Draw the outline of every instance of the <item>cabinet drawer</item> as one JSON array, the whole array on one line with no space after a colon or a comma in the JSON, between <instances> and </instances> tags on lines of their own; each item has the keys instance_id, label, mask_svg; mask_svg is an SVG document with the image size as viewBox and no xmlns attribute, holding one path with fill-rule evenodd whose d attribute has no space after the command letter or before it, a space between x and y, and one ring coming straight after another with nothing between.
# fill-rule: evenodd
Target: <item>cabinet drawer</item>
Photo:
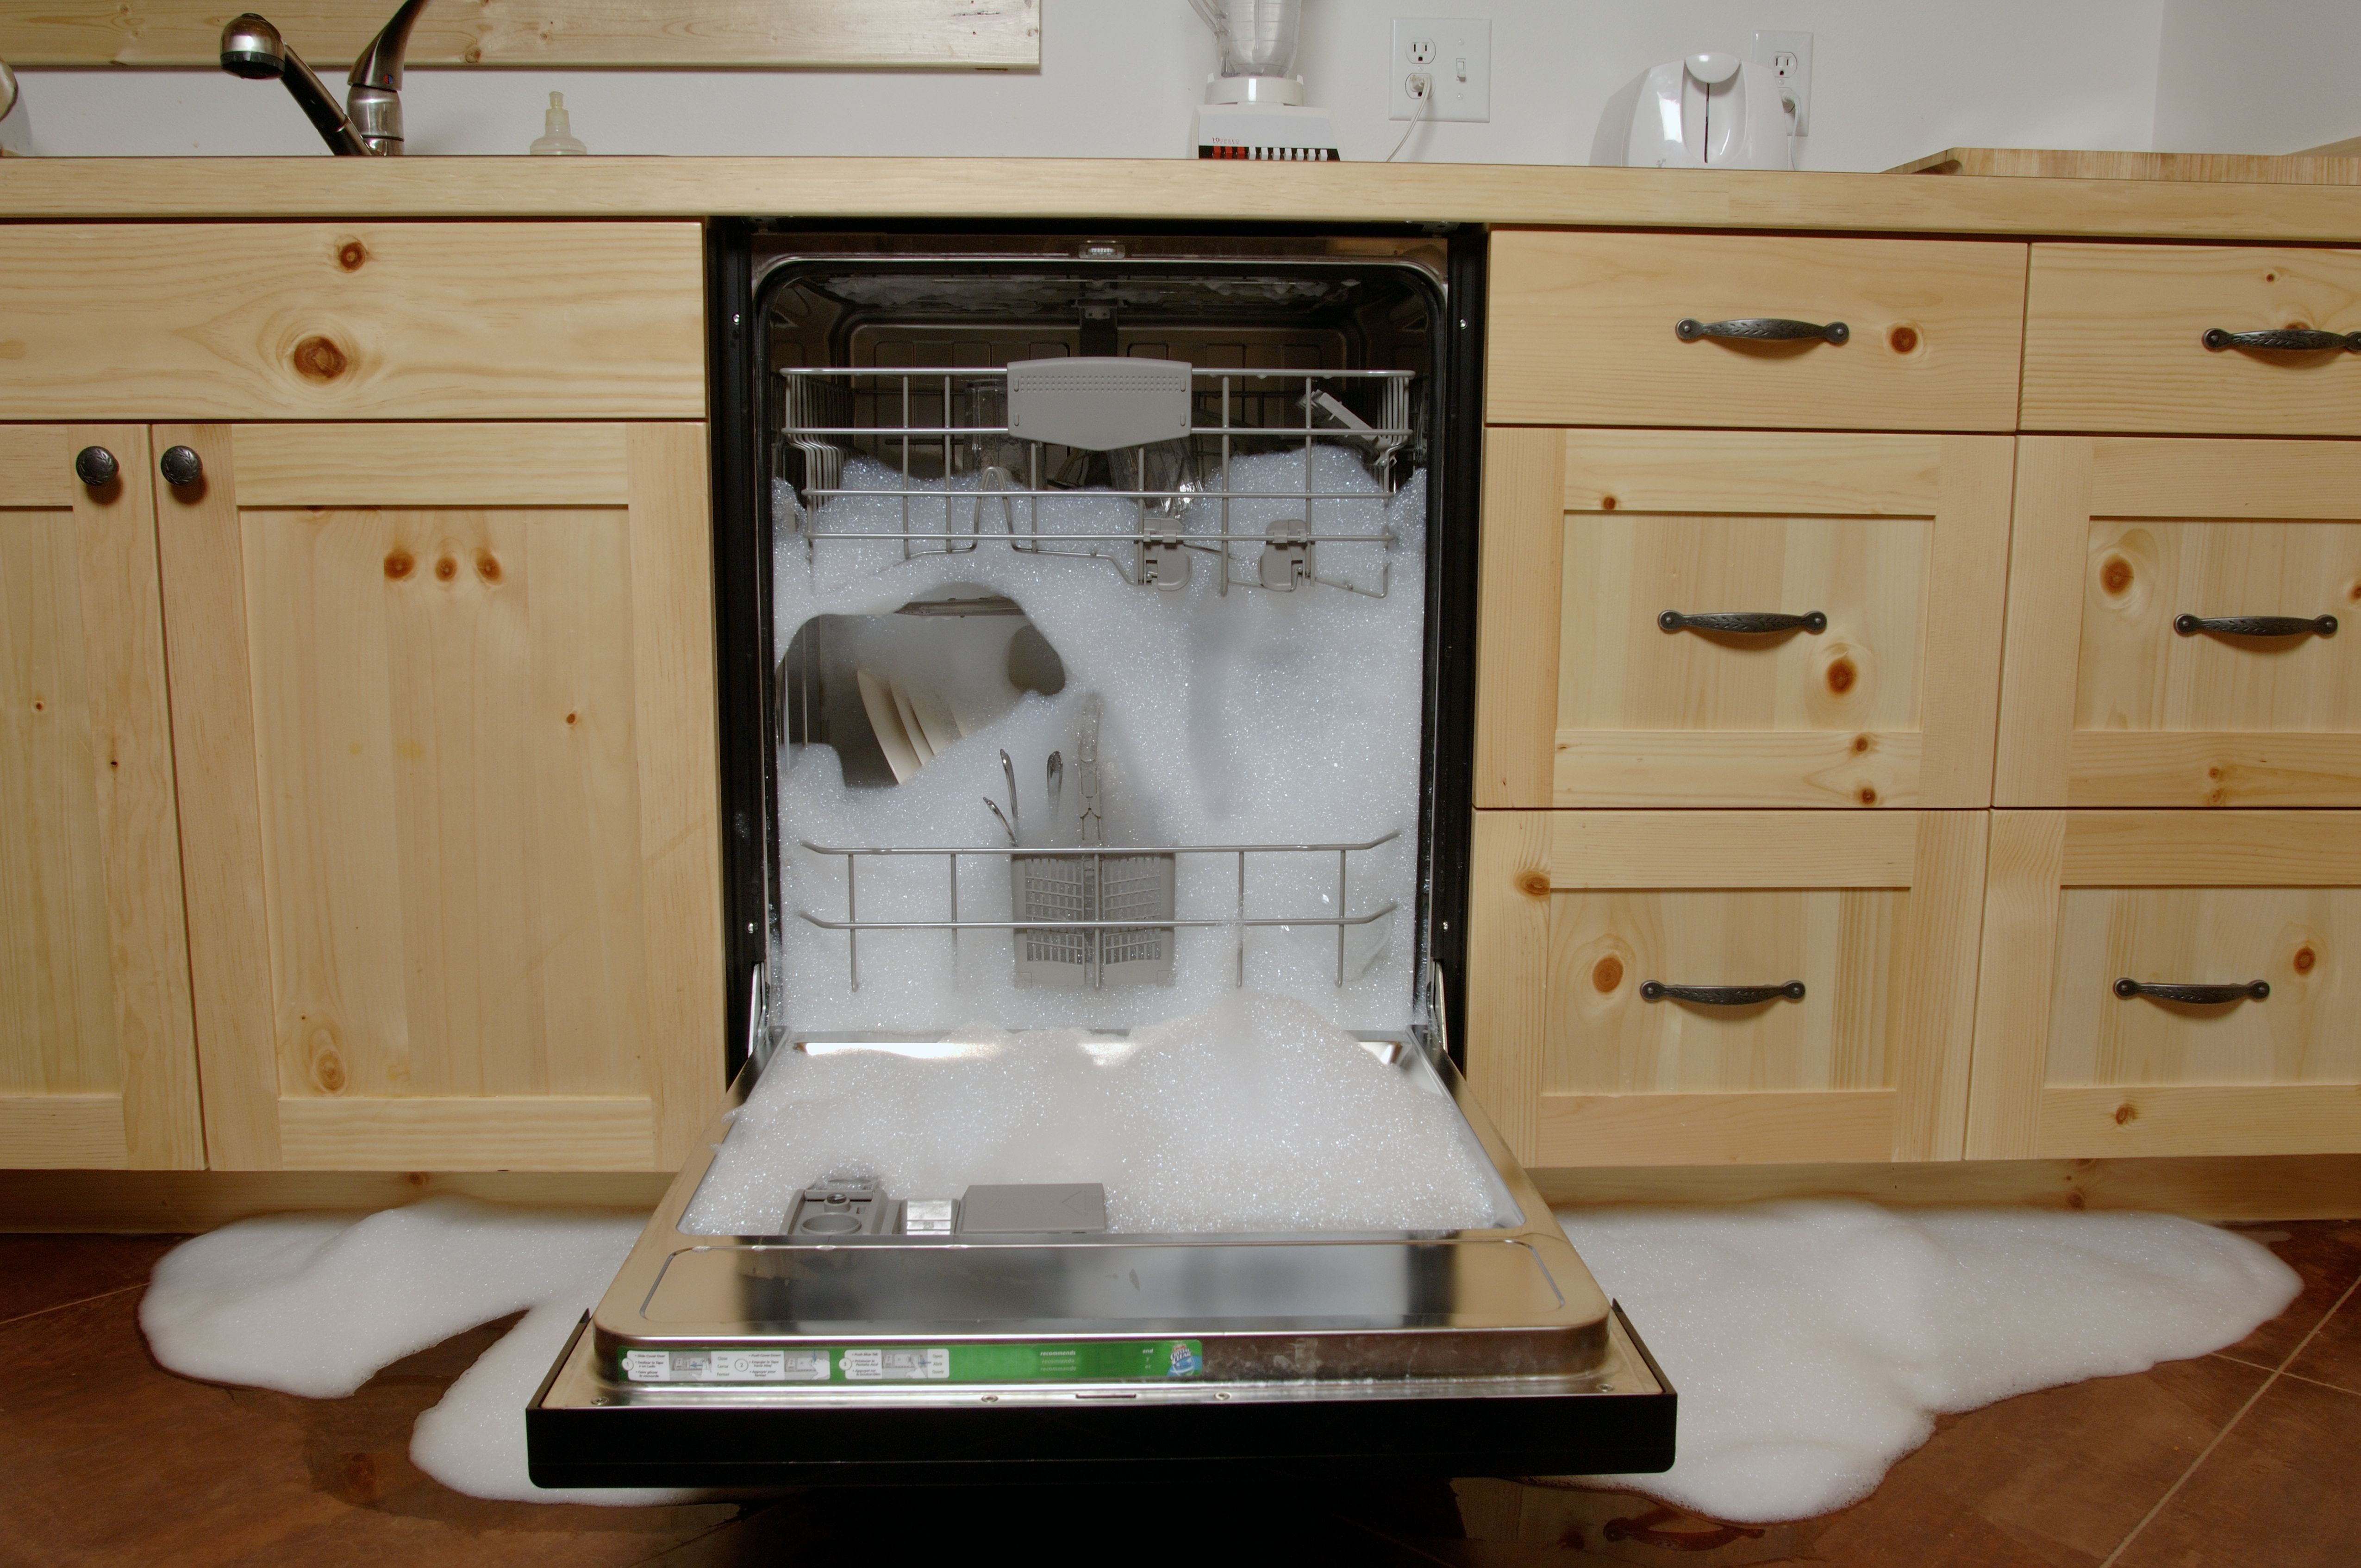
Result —
<instances>
[{"instance_id":1,"label":"cabinet drawer","mask_svg":"<svg viewBox=\"0 0 2361 1568\"><path fill-rule=\"evenodd\" d=\"M1861 818L1803 813L1477 812L1466 983L1470 1084L1524 1161L1550 1167L1957 1158L1962 1124L1987 814L1976 812L1888 813ZM1653 994L1653 987L1799 987L1801 995L1759 1000Z\"/></svg>"},{"instance_id":2,"label":"cabinet drawer","mask_svg":"<svg viewBox=\"0 0 2361 1568\"><path fill-rule=\"evenodd\" d=\"M1521 423L1999 431L2015 429L2026 247L2011 243L1508 230L1493 236L1486 417L1493 423ZM1675 330L1683 320L1709 324L1753 317L1846 324L1847 342L1684 340Z\"/></svg>"},{"instance_id":3,"label":"cabinet drawer","mask_svg":"<svg viewBox=\"0 0 2361 1568\"><path fill-rule=\"evenodd\" d=\"M2361 960L2361 812L1995 812L1968 1144L1969 1157L2081 1157L2361 1152L2361 968L2346 969L2347 953ZM2219 997L2178 998L2118 989L2123 982L2222 987ZM2268 994L2231 992L2259 981Z\"/></svg>"},{"instance_id":4,"label":"cabinet drawer","mask_svg":"<svg viewBox=\"0 0 2361 1568\"><path fill-rule=\"evenodd\" d=\"M0 225L0 419L703 418L705 366L699 226L693 223Z\"/></svg>"},{"instance_id":5,"label":"cabinet drawer","mask_svg":"<svg viewBox=\"0 0 2361 1568\"><path fill-rule=\"evenodd\" d=\"M2043 245L2034 246L2026 303L2023 429L2327 435L2361 435L2361 354L2338 349L2299 352L2205 345L2206 334L2298 328L2348 334L2361 329L2361 250L2131 245Z\"/></svg>"},{"instance_id":6,"label":"cabinet drawer","mask_svg":"<svg viewBox=\"0 0 2361 1568\"><path fill-rule=\"evenodd\" d=\"M1996 797L2000 805L2126 806L2361 806L2361 625L2350 624L2361 603L2361 443L2027 437L2020 444Z\"/></svg>"},{"instance_id":7,"label":"cabinet drawer","mask_svg":"<svg viewBox=\"0 0 2361 1568\"><path fill-rule=\"evenodd\" d=\"M1488 437L1483 543L1476 804L1485 806L1977 806L1988 802L2013 445L2004 437L1496 430ZM1782 630L1732 631L1683 619L1667 630L1666 616L1758 614L1814 618Z\"/></svg>"}]
</instances>

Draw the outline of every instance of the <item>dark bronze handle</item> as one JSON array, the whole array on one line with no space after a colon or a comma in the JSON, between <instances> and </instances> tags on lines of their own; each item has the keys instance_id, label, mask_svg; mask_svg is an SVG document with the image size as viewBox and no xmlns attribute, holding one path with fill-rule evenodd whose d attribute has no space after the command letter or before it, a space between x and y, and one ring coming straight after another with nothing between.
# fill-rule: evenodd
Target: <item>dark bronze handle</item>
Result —
<instances>
[{"instance_id":1,"label":"dark bronze handle","mask_svg":"<svg viewBox=\"0 0 2361 1568\"><path fill-rule=\"evenodd\" d=\"M2345 334L2312 329L2271 329L2235 333L2218 328L2207 329L2201 337L2204 347L2213 351L2237 348L2301 352L2340 350L2361 352L2361 332Z\"/></svg>"},{"instance_id":2,"label":"dark bronze handle","mask_svg":"<svg viewBox=\"0 0 2361 1568\"><path fill-rule=\"evenodd\" d=\"M2193 1004L2214 1004L2249 999L2258 1001L2268 1000L2271 990L2267 981L2228 984L2201 984L2169 982L2140 982L2125 976L2114 981L2113 990L2117 998L2127 999L2143 996L2158 1000Z\"/></svg>"},{"instance_id":3,"label":"dark bronze handle","mask_svg":"<svg viewBox=\"0 0 2361 1568\"><path fill-rule=\"evenodd\" d=\"M203 477L203 463L198 452L185 445L174 445L165 450L159 460L159 470L167 484L175 488L183 488L196 483Z\"/></svg>"},{"instance_id":4,"label":"dark bronze handle","mask_svg":"<svg viewBox=\"0 0 2361 1568\"><path fill-rule=\"evenodd\" d=\"M2324 637L2334 636L2339 624L2335 617L2325 614L2313 618L2275 616L2202 618L2185 613L2177 616L2173 623L2176 632L2185 637L2205 632L2225 635L2265 637L2292 637L2311 634Z\"/></svg>"},{"instance_id":5,"label":"dark bronze handle","mask_svg":"<svg viewBox=\"0 0 2361 1568\"><path fill-rule=\"evenodd\" d=\"M1818 340L1839 345L1849 341L1850 326L1842 322L1817 323L1785 318L1741 318L1706 323L1692 318L1684 318L1675 324L1676 336L1683 342L1693 342L1702 338L1751 341L1799 341Z\"/></svg>"},{"instance_id":6,"label":"dark bronze handle","mask_svg":"<svg viewBox=\"0 0 2361 1568\"><path fill-rule=\"evenodd\" d=\"M82 448L74 459L73 469L76 476L84 486L93 488L101 488L115 482L119 471L118 461L108 449L98 444Z\"/></svg>"},{"instance_id":7,"label":"dark bronze handle","mask_svg":"<svg viewBox=\"0 0 2361 1568\"><path fill-rule=\"evenodd\" d=\"M1800 629L1816 634L1825 630L1828 620L1824 612L1815 611L1799 615L1773 612L1726 612L1687 613L1667 609L1656 619L1661 629L1668 634L1685 630L1752 634L1774 633Z\"/></svg>"},{"instance_id":8,"label":"dark bronze handle","mask_svg":"<svg viewBox=\"0 0 2361 1568\"><path fill-rule=\"evenodd\" d=\"M1715 1006L1744 1006L1779 999L1800 1001L1806 996L1806 984L1799 980L1775 985L1691 985L1671 984L1651 980L1641 984L1640 996L1650 1003L1668 998Z\"/></svg>"}]
</instances>

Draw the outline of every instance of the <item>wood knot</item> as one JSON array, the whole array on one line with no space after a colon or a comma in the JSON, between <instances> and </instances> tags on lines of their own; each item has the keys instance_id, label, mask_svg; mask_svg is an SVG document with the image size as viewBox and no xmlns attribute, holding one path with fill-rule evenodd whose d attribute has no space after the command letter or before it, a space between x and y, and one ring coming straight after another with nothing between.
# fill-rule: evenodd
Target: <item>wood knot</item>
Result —
<instances>
[{"instance_id":1,"label":"wood knot","mask_svg":"<svg viewBox=\"0 0 2361 1568\"><path fill-rule=\"evenodd\" d=\"M2129 1102L2122 1102L2113 1112L2113 1121L2119 1126L2126 1124L2136 1118L2138 1114L2136 1108Z\"/></svg>"},{"instance_id":2,"label":"wood knot","mask_svg":"<svg viewBox=\"0 0 2361 1568\"><path fill-rule=\"evenodd\" d=\"M502 569L498 558L487 550L478 549L474 555L474 565L477 574L481 580L489 584L496 584L501 580Z\"/></svg>"},{"instance_id":3,"label":"wood knot","mask_svg":"<svg viewBox=\"0 0 2361 1568\"><path fill-rule=\"evenodd\" d=\"M434 569L436 578L446 583L455 579L457 572L457 563L452 557L445 555L438 559Z\"/></svg>"},{"instance_id":4,"label":"wood knot","mask_svg":"<svg viewBox=\"0 0 2361 1568\"><path fill-rule=\"evenodd\" d=\"M1916 328L1905 325L1896 325L1888 332L1889 347L1897 354L1908 354L1914 352L1919 345L1921 339Z\"/></svg>"},{"instance_id":5,"label":"wood knot","mask_svg":"<svg viewBox=\"0 0 2361 1568\"><path fill-rule=\"evenodd\" d=\"M341 1092L346 1085L347 1074L339 1054L331 1047L323 1047L316 1049L311 1066L311 1075L314 1083L324 1093L334 1094Z\"/></svg>"},{"instance_id":6,"label":"wood knot","mask_svg":"<svg viewBox=\"0 0 2361 1568\"><path fill-rule=\"evenodd\" d=\"M345 350L327 336L314 334L302 340L296 346L291 356L293 367L300 375L308 379L322 383L331 382L346 372L349 367L349 359Z\"/></svg>"},{"instance_id":7,"label":"wood knot","mask_svg":"<svg viewBox=\"0 0 2361 1568\"><path fill-rule=\"evenodd\" d=\"M1537 871L1530 871L1519 876L1517 885L1521 891L1530 896L1544 897L1550 893L1550 882L1546 874Z\"/></svg>"},{"instance_id":8,"label":"wood knot","mask_svg":"<svg viewBox=\"0 0 2361 1568\"><path fill-rule=\"evenodd\" d=\"M569 727L578 724L578 714L575 712L568 712L565 717L565 721Z\"/></svg>"},{"instance_id":9,"label":"wood knot","mask_svg":"<svg viewBox=\"0 0 2361 1568\"><path fill-rule=\"evenodd\" d=\"M2275 271L2267 271L2264 275L2263 280L2267 284L2277 282L2277 275Z\"/></svg>"},{"instance_id":10,"label":"wood knot","mask_svg":"<svg viewBox=\"0 0 2361 1568\"><path fill-rule=\"evenodd\" d=\"M1873 786L1863 784L1857 793L1856 797L1860 805L1866 806L1874 806L1878 802L1879 796Z\"/></svg>"},{"instance_id":11,"label":"wood knot","mask_svg":"<svg viewBox=\"0 0 2361 1568\"><path fill-rule=\"evenodd\" d=\"M2080 1212L2087 1207L2087 1200L2084 1194L2079 1190L2070 1190L2066 1196L2065 1202L2068 1209Z\"/></svg>"},{"instance_id":12,"label":"wood knot","mask_svg":"<svg viewBox=\"0 0 2361 1568\"><path fill-rule=\"evenodd\" d=\"M338 265L346 272L358 271L369 258L369 253L364 244L357 238L344 242L337 253Z\"/></svg>"},{"instance_id":13,"label":"wood knot","mask_svg":"<svg viewBox=\"0 0 2361 1568\"><path fill-rule=\"evenodd\" d=\"M1624 975L1624 965L1619 957L1611 954L1600 959L1592 969L1591 979L1595 988L1602 993L1612 992L1620 986Z\"/></svg>"},{"instance_id":14,"label":"wood knot","mask_svg":"<svg viewBox=\"0 0 2361 1568\"><path fill-rule=\"evenodd\" d=\"M46 705L43 699L36 698L31 705L34 712L38 713L46 711Z\"/></svg>"},{"instance_id":15,"label":"wood knot","mask_svg":"<svg viewBox=\"0 0 2361 1568\"><path fill-rule=\"evenodd\" d=\"M2110 555L2103 563L2100 575L2103 590L2111 595L2120 595L2128 589L2134 580L2135 574L2131 562L2120 555Z\"/></svg>"},{"instance_id":16,"label":"wood knot","mask_svg":"<svg viewBox=\"0 0 2361 1568\"><path fill-rule=\"evenodd\" d=\"M2348 585L2345 595L2350 602L2361 603L2361 579L2357 579Z\"/></svg>"},{"instance_id":17,"label":"wood knot","mask_svg":"<svg viewBox=\"0 0 2361 1568\"><path fill-rule=\"evenodd\" d=\"M1865 754L1872 749L1872 741L1869 734L1855 735L1850 750L1856 755Z\"/></svg>"},{"instance_id":18,"label":"wood knot","mask_svg":"<svg viewBox=\"0 0 2361 1568\"><path fill-rule=\"evenodd\" d=\"M2292 966L2297 974L2310 974L2316 965L2317 957L2313 948L2305 945L2297 950L2292 959Z\"/></svg>"},{"instance_id":19,"label":"wood knot","mask_svg":"<svg viewBox=\"0 0 2361 1568\"><path fill-rule=\"evenodd\" d=\"M1849 657L1840 656L1830 662L1824 674L1825 682L1830 691L1839 696L1846 695L1856 684L1858 679L1858 668Z\"/></svg>"},{"instance_id":20,"label":"wood knot","mask_svg":"<svg viewBox=\"0 0 2361 1568\"><path fill-rule=\"evenodd\" d=\"M470 43L464 51L463 56L466 62L470 65L480 64L482 58L482 47L478 44Z\"/></svg>"},{"instance_id":21,"label":"wood knot","mask_svg":"<svg viewBox=\"0 0 2361 1568\"><path fill-rule=\"evenodd\" d=\"M1611 511L1617 509L1620 503L1618 498L1610 494L1601 496L1600 504L1602 510Z\"/></svg>"},{"instance_id":22,"label":"wood knot","mask_svg":"<svg viewBox=\"0 0 2361 1568\"><path fill-rule=\"evenodd\" d=\"M414 558L405 551L398 549L388 554L384 558L383 566L385 575L390 580L400 581L407 578L414 569L415 565Z\"/></svg>"}]
</instances>

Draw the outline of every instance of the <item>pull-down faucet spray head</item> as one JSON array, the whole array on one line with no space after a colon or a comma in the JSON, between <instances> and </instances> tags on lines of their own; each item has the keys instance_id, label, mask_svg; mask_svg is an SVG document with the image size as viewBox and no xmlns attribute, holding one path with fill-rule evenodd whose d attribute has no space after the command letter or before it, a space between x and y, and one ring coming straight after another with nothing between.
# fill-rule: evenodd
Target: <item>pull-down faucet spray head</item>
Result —
<instances>
[{"instance_id":1,"label":"pull-down faucet spray head","mask_svg":"<svg viewBox=\"0 0 2361 1568\"><path fill-rule=\"evenodd\" d=\"M407 45L416 19L429 0L407 0L361 54L348 78L347 113L269 20L254 13L240 14L225 26L221 38L220 62L225 72L249 80L280 79L335 154L348 156L393 156L403 151L403 126L399 95Z\"/></svg>"}]
</instances>

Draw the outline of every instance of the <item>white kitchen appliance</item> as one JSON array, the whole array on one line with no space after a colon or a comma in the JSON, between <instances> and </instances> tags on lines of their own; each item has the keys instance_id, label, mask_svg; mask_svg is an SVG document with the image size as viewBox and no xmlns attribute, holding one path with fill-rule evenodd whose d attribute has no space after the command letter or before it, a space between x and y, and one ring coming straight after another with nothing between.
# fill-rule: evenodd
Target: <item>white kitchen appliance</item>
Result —
<instances>
[{"instance_id":1,"label":"white kitchen appliance","mask_svg":"<svg viewBox=\"0 0 2361 1568\"><path fill-rule=\"evenodd\" d=\"M1705 51L1655 66L1625 85L1609 101L1602 115L1590 156L1592 166L1655 168L1793 170L1797 107L1792 92L1771 67L1744 61L1729 52Z\"/></svg>"},{"instance_id":2,"label":"white kitchen appliance","mask_svg":"<svg viewBox=\"0 0 2361 1568\"><path fill-rule=\"evenodd\" d=\"M1212 29L1220 51L1220 71L1207 78L1205 103L1192 114L1191 143L1199 158L1330 161L1340 159L1328 111L1305 104L1303 79L1290 73L1300 30L1301 0L1190 0L1192 6Z\"/></svg>"}]
</instances>

